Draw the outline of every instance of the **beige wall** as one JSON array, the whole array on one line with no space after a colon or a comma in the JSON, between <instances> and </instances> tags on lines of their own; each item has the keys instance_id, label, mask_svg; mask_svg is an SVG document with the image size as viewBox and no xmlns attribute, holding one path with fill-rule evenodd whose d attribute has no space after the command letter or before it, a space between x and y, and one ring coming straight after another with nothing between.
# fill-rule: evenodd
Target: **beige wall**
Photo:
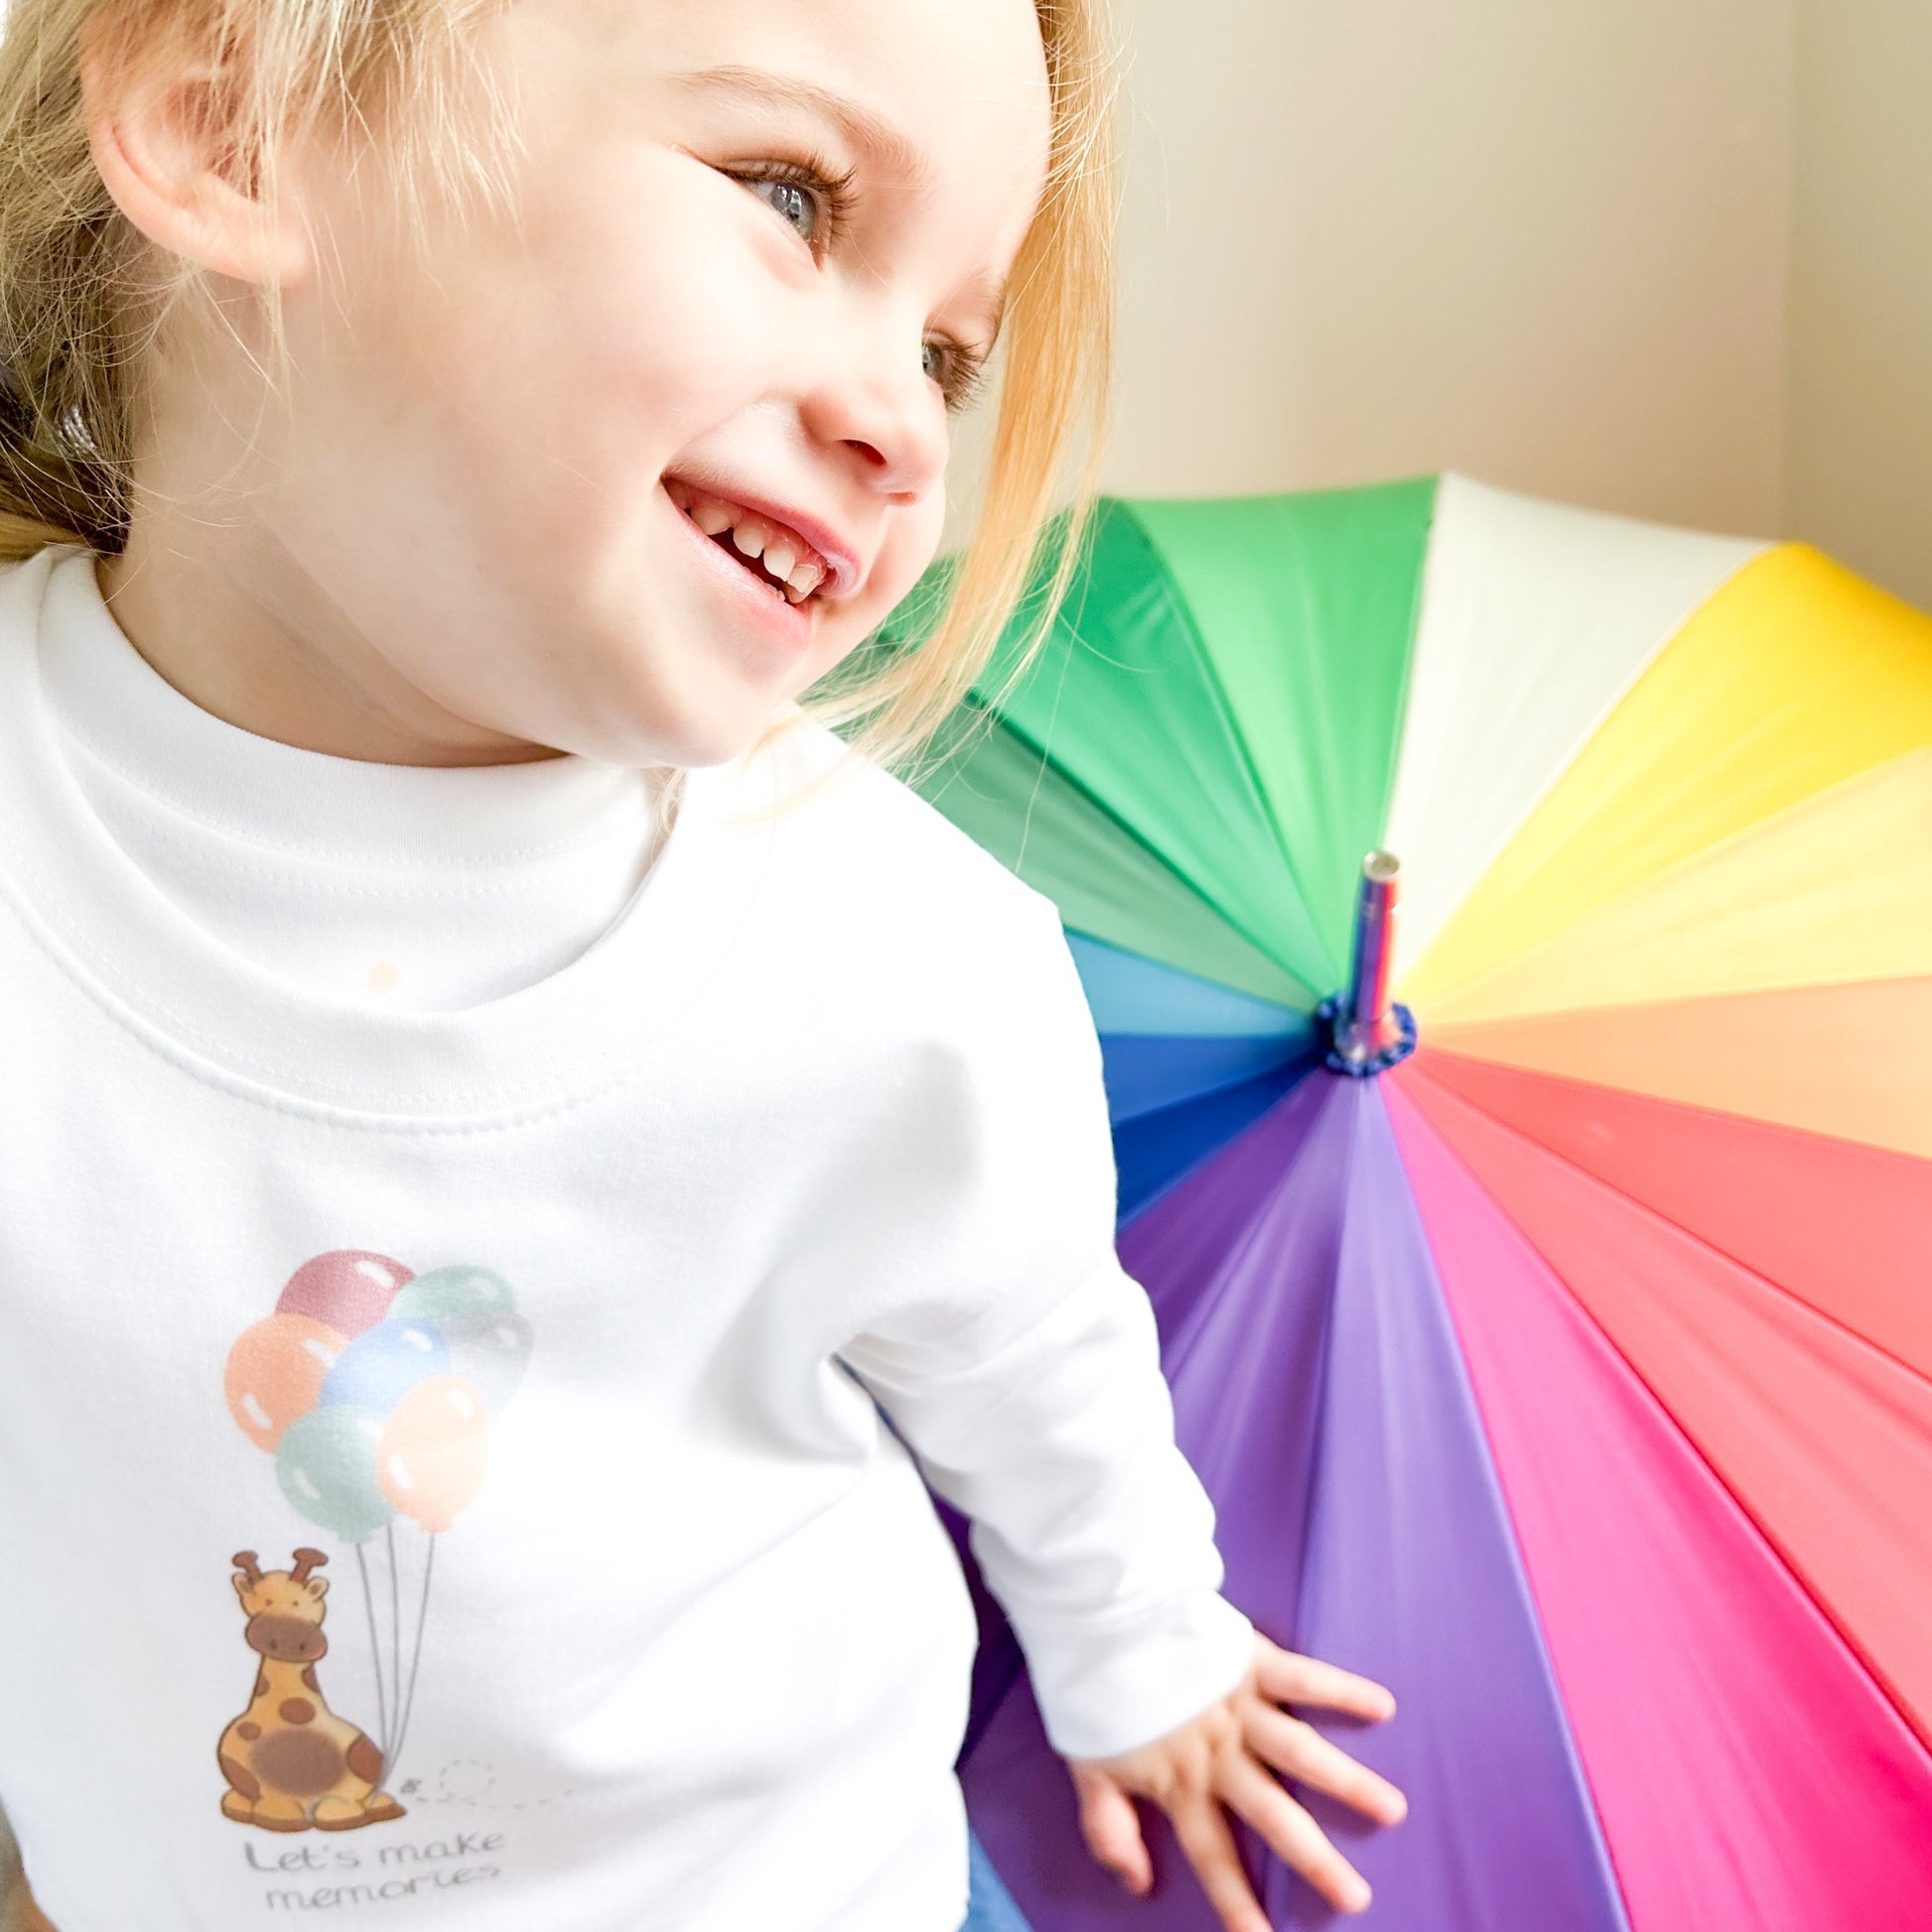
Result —
<instances>
[{"instance_id":1,"label":"beige wall","mask_svg":"<svg viewBox=\"0 0 1932 1932\"><path fill-rule=\"evenodd\" d=\"M1453 468L1500 484L1673 522L1769 535L1781 522L1794 0L1119 0L1128 39L1121 388L1105 482L1120 493L1186 494L1295 488Z\"/></svg>"},{"instance_id":2,"label":"beige wall","mask_svg":"<svg viewBox=\"0 0 1932 1932\"><path fill-rule=\"evenodd\" d=\"M1126 489L1267 488L1455 467L1499 483L1675 520L1765 530L1777 521L1790 48L1788 7L1763 0L1129 0L1136 43L1124 375L1137 404L1113 439L1112 469Z\"/></svg>"},{"instance_id":3,"label":"beige wall","mask_svg":"<svg viewBox=\"0 0 1932 1932\"><path fill-rule=\"evenodd\" d=\"M1788 525L1880 583L1932 611L1932 0L1800 0L1789 366Z\"/></svg>"}]
</instances>

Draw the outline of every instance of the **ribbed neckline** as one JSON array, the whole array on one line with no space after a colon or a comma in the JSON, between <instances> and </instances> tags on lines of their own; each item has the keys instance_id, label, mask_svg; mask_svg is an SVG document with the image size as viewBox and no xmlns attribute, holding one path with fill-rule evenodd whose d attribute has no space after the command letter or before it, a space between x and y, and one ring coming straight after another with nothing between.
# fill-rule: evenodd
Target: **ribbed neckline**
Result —
<instances>
[{"instance_id":1,"label":"ribbed neckline","mask_svg":"<svg viewBox=\"0 0 1932 1932\"><path fill-rule=\"evenodd\" d=\"M72 978L119 1020L198 1075L279 1104L418 1127L515 1118L550 1109L625 1077L625 1054L671 1025L704 993L749 909L770 846L772 824L741 821L773 800L773 754L687 770L675 822L639 888L608 932L560 971L500 999L450 1013L377 1013L328 999L267 972L188 917L132 861L98 821L60 750L67 731L170 806L258 842L367 865L501 863L611 831L620 815L638 813L641 772L574 757L487 767L416 767L350 761L265 740L210 715L178 692L133 648L101 599L91 550L58 544L0 573L0 730L14 741L0 763L0 871L17 910Z\"/></svg>"}]
</instances>

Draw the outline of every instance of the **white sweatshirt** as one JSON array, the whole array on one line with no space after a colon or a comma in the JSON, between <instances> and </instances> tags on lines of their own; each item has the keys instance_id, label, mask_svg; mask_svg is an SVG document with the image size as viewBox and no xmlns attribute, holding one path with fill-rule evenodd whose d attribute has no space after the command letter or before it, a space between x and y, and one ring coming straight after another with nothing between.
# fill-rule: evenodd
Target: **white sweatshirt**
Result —
<instances>
[{"instance_id":1,"label":"white sweatshirt","mask_svg":"<svg viewBox=\"0 0 1932 1932\"><path fill-rule=\"evenodd\" d=\"M203 713L145 664L101 603L90 552L63 545L0 572L0 1800L58 1932L231 1932L293 1920L532 1932L955 1932L966 1905L965 1818L955 1777L975 1629L957 1563L894 1418L934 1486L975 1519L974 1548L1019 1631L1055 1748L1102 1756L1160 1735L1228 1692L1248 1664L1251 1626L1222 1596L1209 1502L1175 1447L1149 1303L1114 1255L1115 1180L1096 1038L1054 909L903 785L862 760L774 820L751 817L840 758L834 735L801 722L760 756L694 771L667 839L643 774L570 759L469 771L364 765L275 744Z\"/></svg>"}]
</instances>

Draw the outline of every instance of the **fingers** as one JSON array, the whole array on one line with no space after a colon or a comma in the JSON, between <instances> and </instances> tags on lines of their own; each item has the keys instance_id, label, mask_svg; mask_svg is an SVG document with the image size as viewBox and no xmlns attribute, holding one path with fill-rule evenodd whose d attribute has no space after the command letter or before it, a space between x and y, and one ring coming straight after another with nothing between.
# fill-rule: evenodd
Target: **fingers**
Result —
<instances>
[{"instance_id":1,"label":"fingers","mask_svg":"<svg viewBox=\"0 0 1932 1932\"><path fill-rule=\"evenodd\" d=\"M1262 1694L1277 1704L1309 1705L1345 1712L1369 1721L1383 1721L1394 1714L1395 1698L1383 1685L1333 1665L1281 1648L1257 1633L1257 1684Z\"/></svg>"},{"instance_id":2,"label":"fingers","mask_svg":"<svg viewBox=\"0 0 1932 1932\"><path fill-rule=\"evenodd\" d=\"M1132 1797L1106 1775L1072 1764L1081 1833L1095 1862L1116 1873L1133 1893L1144 1896L1152 1886L1153 1870Z\"/></svg>"},{"instance_id":3,"label":"fingers","mask_svg":"<svg viewBox=\"0 0 1932 1932\"><path fill-rule=\"evenodd\" d=\"M1244 1736L1255 1756L1300 1782L1330 1795L1383 1825L1399 1824L1407 1814L1406 1798L1397 1787L1357 1760L1306 1723L1258 1700L1246 1707Z\"/></svg>"},{"instance_id":4,"label":"fingers","mask_svg":"<svg viewBox=\"0 0 1932 1932\"><path fill-rule=\"evenodd\" d=\"M1280 1771L1383 1824L1399 1823L1408 1811L1400 1790L1281 1706L1306 1705L1338 1710L1374 1723L1394 1714L1394 1698L1383 1685L1324 1662L1285 1650L1257 1631L1254 1662L1243 1683L1221 1703L1161 1739L1102 1762L1068 1760L1078 1796L1082 1832L1092 1856L1142 1897L1152 1890L1154 1873L1134 1801L1140 1795L1161 1807L1225 1932L1272 1932L1241 1862L1227 1806L1337 1910L1354 1914L1369 1904L1370 1887L1273 1772Z\"/></svg>"},{"instance_id":5,"label":"fingers","mask_svg":"<svg viewBox=\"0 0 1932 1932\"><path fill-rule=\"evenodd\" d=\"M1366 1908L1371 1896L1368 1884L1327 1839L1310 1813L1250 1758L1236 1756L1223 1771L1221 1796L1259 1833L1277 1855L1307 1878L1337 1909L1351 1914Z\"/></svg>"},{"instance_id":6,"label":"fingers","mask_svg":"<svg viewBox=\"0 0 1932 1932\"><path fill-rule=\"evenodd\" d=\"M1274 1932L1258 1902L1238 1855L1233 1836L1217 1799L1201 1794L1169 1809L1176 1840L1192 1866L1208 1900L1228 1932Z\"/></svg>"}]
</instances>

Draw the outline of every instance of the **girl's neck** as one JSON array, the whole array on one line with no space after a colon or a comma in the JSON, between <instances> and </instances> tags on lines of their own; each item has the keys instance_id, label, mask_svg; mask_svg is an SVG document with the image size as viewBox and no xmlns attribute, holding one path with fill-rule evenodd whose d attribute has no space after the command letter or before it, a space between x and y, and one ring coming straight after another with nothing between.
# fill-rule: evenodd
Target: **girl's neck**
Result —
<instances>
[{"instance_id":1,"label":"girl's neck","mask_svg":"<svg viewBox=\"0 0 1932 1932\"><path fill-rule=\"evenodd\" d=\"M299 569L277 566L282 554L264 532L253 530L245 564L232 544L206 555L207 527L196 523L201 551L180 540L188 534L136 518L124 552L99 558L95 578L117 625L149 665L177 691L216 719L281 744L345 759L394 765L459 766L535 761L563 754L459 718L398 675Z\"/></svg>"}]
</instances>

